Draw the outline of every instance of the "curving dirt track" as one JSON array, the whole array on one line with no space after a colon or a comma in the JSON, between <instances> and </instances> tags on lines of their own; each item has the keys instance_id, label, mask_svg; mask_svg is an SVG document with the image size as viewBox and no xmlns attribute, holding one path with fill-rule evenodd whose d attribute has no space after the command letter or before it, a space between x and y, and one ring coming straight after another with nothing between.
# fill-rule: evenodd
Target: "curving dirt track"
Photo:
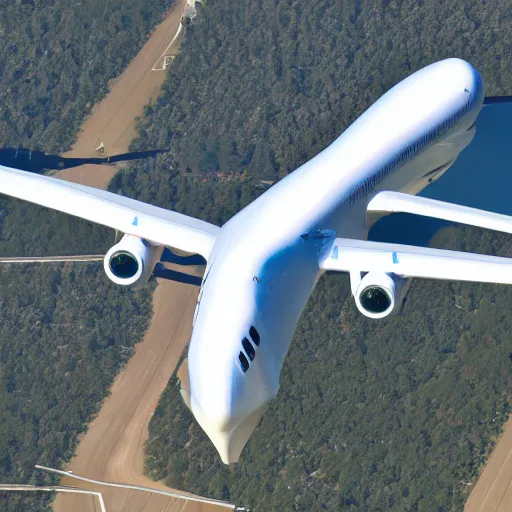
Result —
<instances>
[{"instance_id":1,"label":"curving dirt track","mask_svg":"<svg viewBox=\"0 0 512 512\"><path fill-rule=\"evenodd\" d=\"M512 415L505 425L503 434L484 468L467 501L465 507L465 512L508 512L512 510Z\"/></svg>"},{"instance_id":2,"label":"curving dirt track","mask_svg":"<svg viewBox=\"0 0 512 512\"><path fill-rule=\"evenodd\" d=\"M153 297L154 313L150 327L143 340L136 347L135 354L114 382L111 392L80 442L75 455L67 469L93 479L167 489L162 483L153 482L143 474L144 444L148 435L148 426L161 394L165 388L190 337L192 318L198 292L197 288L179 283L160 281ZM177 0L175 7L163 23L157 27L151 38L117 81L106 99L97 106L85 123L73 148L66 156L93 156L101 139L108 154L124 152L135 135L136 117L142 114L144 105L157 94L166 74L150 70L166 49L176 32L187 0ZM165 497L139 491L94 488L103 494L108 512L209 512L226 510L215 506ZM89 165L57 172L58 178L104 189L119 168L102 166ZM61 494L56 497L53 507L54 512L92 512L97 508L88 497ZM76 485L76 481L63 478L62 485Z\"/></svg>"}]
</instances>

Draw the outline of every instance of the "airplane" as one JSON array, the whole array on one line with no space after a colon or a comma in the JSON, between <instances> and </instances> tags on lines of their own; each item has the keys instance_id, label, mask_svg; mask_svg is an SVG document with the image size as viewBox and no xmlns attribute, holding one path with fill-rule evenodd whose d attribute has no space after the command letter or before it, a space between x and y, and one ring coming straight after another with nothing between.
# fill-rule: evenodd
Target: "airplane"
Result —
<instances>
[{"instance_id":1,"label":"airplane","mask_svg":"<svg viewBox=\"0 0 512 512\"><path fill-rule=\"evenodd\" d=\"M198 296L188 354L189 390L181 388L182 397L226 464L235 463L278 390L281 369L301 314L319 278L328 271L349 273L351 290L359 312L374 320L400 312L413 278L425 278L512 284L512 259L368 240L369 227L380 217L398 211L512 233L512 217L416 196L423 189L442 176L474 138L476 120L484 104L484 83L479 73L470 63L454 57L428 65L398 83L369 108L327 148L273 186L220 227L200 220L105 191L0 166L0 193L31 202L110 227L125 235L104 256L104 270L111 280L120 285L142 286L160 268L166 252L175 249L204 258L205 268Z\"/></svg>"}]
</instances>

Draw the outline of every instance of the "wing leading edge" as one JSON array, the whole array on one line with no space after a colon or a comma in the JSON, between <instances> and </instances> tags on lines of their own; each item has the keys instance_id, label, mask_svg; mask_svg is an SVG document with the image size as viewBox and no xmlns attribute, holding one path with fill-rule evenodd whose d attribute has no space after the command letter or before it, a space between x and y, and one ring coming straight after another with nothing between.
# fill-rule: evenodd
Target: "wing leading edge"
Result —
<instances>
[{"instance_id":1,"label":"wing leading edge","mask_svg":"<svg viewBox=\"0 0 512 512\"><path fill-rule=\"evenodd\" d=\"M208 259L220 228L204 221L102 190L64 181L46 176L0 166L0 193L56 210L113 228L126 234L136 236L169 247L177 248L190 253L196 253Z\"/></svg>"},{"instance_id":2,"label":"wing leading edge","mask_svg":"<svg viewBox=\"0 0 512 512\"><path fill-rule=\"evenodd\" d=\"M324 270L392 273L400 276L409 277L495 283L512 284L512 259L508 258L482 255L448 250L418 247L399 244L337 238L320 263L320 267Z\"/></svg>"}]
</instances>

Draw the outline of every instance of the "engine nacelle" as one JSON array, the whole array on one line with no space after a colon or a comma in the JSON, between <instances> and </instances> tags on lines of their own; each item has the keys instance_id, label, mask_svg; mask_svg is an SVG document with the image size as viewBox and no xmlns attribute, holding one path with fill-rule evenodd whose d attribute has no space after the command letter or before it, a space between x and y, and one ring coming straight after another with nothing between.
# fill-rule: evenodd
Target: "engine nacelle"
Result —
<instances>
[{"instance_id":1,"label":"engine nacelle","mask_svg":"<svg viewBox=\"0 0 512 512\"><path fill-rule=\"evenodd\" d=\"M131 235L125 235L120 242L113 246L106 254L104 260L104 269L108 277L115 283L121 285L143 285L147 283L153 271L156 264L159 260L163 249L161 246L154 245L147 241Z\"/></svg>"},{"instance_id":2,"label":"engine nacelle","mask_svg":"<svg viewBox=\"0 0 512 512\"><path fill-rule=\"evenodd\" d=\"M361 280L354 295L355 301L359 311L369 318L379 319L400 311L410 285L410 279L397 276L393 274L373 272L369 272Z\"/></svg>"}]
</instances>

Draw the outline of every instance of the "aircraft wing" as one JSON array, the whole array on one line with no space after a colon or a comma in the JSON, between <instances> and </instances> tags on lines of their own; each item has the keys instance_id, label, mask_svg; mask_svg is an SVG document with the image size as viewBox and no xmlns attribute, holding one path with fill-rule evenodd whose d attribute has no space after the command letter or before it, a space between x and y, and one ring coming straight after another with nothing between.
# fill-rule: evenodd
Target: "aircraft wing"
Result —
<instances>
[{"instance_id":1,"label":"aircraft wing","mask_svg":"<svg viewBox=\"0 0 512 512\"><path fill-rule=\"evenodd\" d=\"M512 259L453 251L389 243L340 239L336 239L330 254L321 263L322 268L329 270L378 271L410 277L512 284ZM461 223L507 233L512 233L512 217L469 207L392 191L384 191L377 194L368 205L368 212L408 213Z\"/></svg>"},{"instance_id":2,"label":"aircraft wing","mask_svg":"<svg viewBox=\"0 0 512 512\"><path fill-rule=\"evenodd\" d=\"M329 249L324 255L320 262L320 267L325 270L352 272L374 272L393 273L399 276L436 279L512 284L512 259L502 257L488 256L448 250L418 247L399 244L336 238Z\"/></svg>"},{"instance_id":3,"label":"aircraft wing","mask_svg":"<svg viewBox=\"0 0 512 512\"><path fill-rule=\"evenodd\" d=\"M440 219L484 228L507 233L512 233L512 217L505 215L431 199L411 195L398 192L384 191L377 194L370 202L367 209L368 212L408 213Z\"/></svg>"},{"instance_id":4,"label":"aircraft wing","mask_svg":"<svg viewBox=\"0 0 512 512\"><path fill-rule=\"evenodd\" d=\"M72 183L46 176L0 166L0 193L37 204L110 227L123 233L145 239L164 246L175 248L191 253L196 253L208 258L220 228L206 222L184 215L103 190Z\"/></svg>"}]
</instances>

